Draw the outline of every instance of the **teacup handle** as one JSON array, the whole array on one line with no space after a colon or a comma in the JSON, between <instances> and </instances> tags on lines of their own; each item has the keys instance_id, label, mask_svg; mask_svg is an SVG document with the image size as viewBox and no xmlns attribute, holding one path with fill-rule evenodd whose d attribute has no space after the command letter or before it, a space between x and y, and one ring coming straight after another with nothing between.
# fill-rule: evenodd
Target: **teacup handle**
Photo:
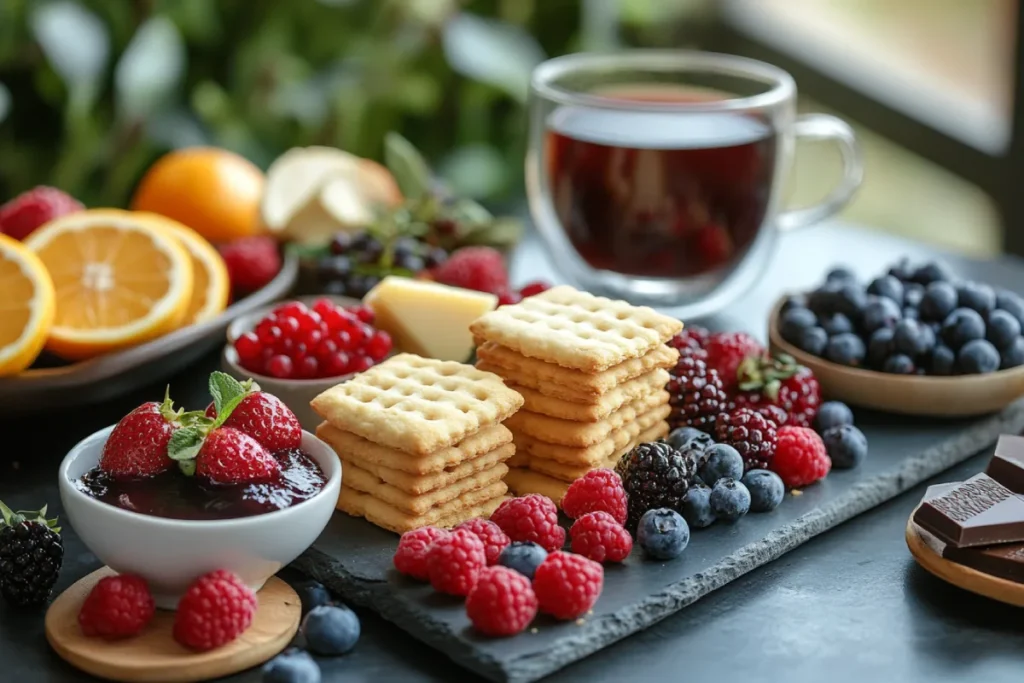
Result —
<instances>
[{"instance_id":1,"label":"teacup handle","mask_svg":"<svg viewBox=\"0 0 1024 683\"><path fill-rule=\"evenodd\" d=\"M863 180L863 163L853 129L844 121L831 115L821 114L808 114L798 117L794 125L794 131L796 139L823 140L834 140L839 144L843 165L843 179L822 202L811 206L784 212L777 217L777 224L780 230L787 231L808 226L818 222L838 212L850 199Z\"/></svg>"}]
</instances>

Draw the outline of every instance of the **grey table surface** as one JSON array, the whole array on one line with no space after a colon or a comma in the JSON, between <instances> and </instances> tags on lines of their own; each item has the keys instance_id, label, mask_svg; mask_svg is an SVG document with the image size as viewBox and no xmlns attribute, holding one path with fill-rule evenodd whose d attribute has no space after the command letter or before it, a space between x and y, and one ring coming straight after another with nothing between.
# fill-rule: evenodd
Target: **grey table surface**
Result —
<instances>
[{"instance_id":1,"label":"grey table surface","mask_svg":"<svg viewBox=\"0 0 1024 683\"><path fill-rule=\"evenodd\" d=\"M967 593L934 579L912 562L903 540L906 519L926 487L926 483L814 539L772 563L751 572L660 623L552 675L551 681L685 680L882 681L1019 681L1024 659L1020 611ZM704 322L715 328L744 329L762 336L766 311L779 292L811 286L832 264L845 263L867 277L903 254L923 259L935 255L926 247L874 232L833 224L785 237L762 283L724 314ZM156 385L102 405L51 415L0 421L0 499L17 508L48 503L60 513L55 478L57 462L75 441L111 423L141 401L158 399L164 388ZM360 609L364 631L357 651L343 658L321 661L325 681L473 681L475 677L374 614ZM0 681L90 681L57 658L45 643L41 611L16 611L0 603ZM1024 291L1024 262L1008 258L982 262L950 257L945 259L963 275ZM540 245L530 240L520 250L513 266L513 279L520 283L536 277L558 280ZM65 533L67 553L59 590L100 566L69 528ZM207 374L218 366L213 354L171 381L184 401L200 402ZM989 454L983 453L929 482L961 480L983 468ZM241 682L259 681L259 672L247 672L226 680Z\"/></svg>"}]
</instances>

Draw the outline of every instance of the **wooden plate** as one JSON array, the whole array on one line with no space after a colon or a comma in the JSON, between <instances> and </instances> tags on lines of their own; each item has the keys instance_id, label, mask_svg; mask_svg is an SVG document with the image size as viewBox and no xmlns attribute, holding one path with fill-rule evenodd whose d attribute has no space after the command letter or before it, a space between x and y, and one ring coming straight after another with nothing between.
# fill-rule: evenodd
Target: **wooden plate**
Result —
<instances>
[{"instance_id":1,"label":"wooden plate","mask_svg":"<svg viewBox=\"0 0 1024 683\"><path fill-rule=\"evenodd\" d=\"M843 366L805 352L782 339L777 324L780 309L784 301L784 297L774 305L769 318L769 339L772 352L788 354L813 371L819 382L826 397L855 405L898 414L939 417L967 417L997 412L1024 394L1024 366L987 374L953 376L949 377L905 376Z\"/></svg>"},{"instance_id":2,"label":"wooden plate","mask_svg":"<svg viewBox=\"0 0 1024 683\"><path fill-rule=\"evenodd\" d=\"M10 377L0 378L0 413L5 417L103 401L172 376L223 343L226 328L233 319L288 295L296 280L298 271L298 256L286 253L281 270L273 280L260 290L232 304L218 317L200 324L186 327L147 343L119 352L72 364L48 368L34 368Z\"/></svg>"},{"instance_id":3,"label":"wooden plate","mask_svg":"<svg viewBox=\"0 0 1024 683\"><path fill-rule=\"evenodd\" d=\"M927 571L946 582L973 593L1011 605L1024 607L1024 584L993 576L951 561L942 557L933 551L921 538L911 517L908 521L905 534L908 547L915 560Z\"/></svg>"},{"instance_id":4,"label":"wooden plate","mask_svg":"<svg viewBox=\"0 0 1024 683\"><path fill-rule=\"evenodd\" d=\"M85 598L100 579L115 573L106 566L73 584L52 603L46 614L45 627L47 639L58 655L80 670L105 679L128 682L185 683L223 677L261 664L282 651L289 643L298 629L302 604L293 589L281 579L273 576L258 593L259 607L253 624L235 641L213 651L197 653L180 646L172 637L174 613L158 610L153 620L138 637L112 642L83 636L76 618Z\"/></svg>"}]
</instances>

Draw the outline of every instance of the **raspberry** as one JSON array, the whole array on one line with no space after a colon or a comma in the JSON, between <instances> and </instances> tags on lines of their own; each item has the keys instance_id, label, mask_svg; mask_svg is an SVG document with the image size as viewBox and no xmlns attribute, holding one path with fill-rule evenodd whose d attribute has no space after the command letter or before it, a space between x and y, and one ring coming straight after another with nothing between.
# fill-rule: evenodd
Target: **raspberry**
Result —
<instances>
[{"instance_id":1,"label":"raspberry","mask_svg":"<svg viewBox=\"0 0 1024 683\"><path fill-rule=\"evenodd\" d=\"M54 219L67 214L83 210L83 204L62 191L52 187L40 186L19 195L0 207L0 232L18 240L23 240L38 228Z\"/></svg>"},{"instance_id":2,"label":"raspberry","mask_svg":"<svg viewBox=\"0 0 1024 683\"><path fill-rule=\"evenodd\" d=\"M427 553L427 562L429 579L435 590L452 595L463 596L467 595L475 584L480 571L486 567L486 556L483 542L471 531L467 529L453 530L448 536L435 540Z\"/></svg>"},{"instance_id":3,"label":"raspberry","mask_svg":"<svg viewBox=\"0 0 1024 683\"><path fill-rule=\"evenodd\" d=\"M607 513L620 524L625 524L627 513L627 498L621 479L617 473L610 469L595 469L573 482L569 487L562 501L562 509L569 518L577 519L590 512L602 511Z\"/></svg>"},{"instance_id":4,"label":"raspberry","mask_svg":"<svg viewBox=\"0 0 1024 683\"><path fill-rule=\"evenodd\" d=\"M547 282L537 280L539 281L533 281L523 286L519 291L519 293L522 298L526 298L534 296L550 289L551 285Z\"/></svg>"},{"instance_id":5,"label":"raspberry","mask_svg":"<svg viewBox=\"0 0 1024 683\"><path fill-rule=\"evenodd\" d=\"M757 358L749 357L743 361L738 369L739 383L746 390L735 397L737 406L755 409L755 405L775 405L783 410L787 417L782 421L775 420L779 425L788 424L803 427L811 426L821 403L821 392L819 382L810 369L797 363L789 356L782 355L774 358Z\"/></svg>"},{"instance_id":6,"label":"raspberry","mask_svg":"<svg viewBox=\"0 0 1024 683\"><path fill-rule=\"evenodd\" d=\"M281 269L282 263L277 244L273 238L262 236L254 236L240 239L219 247L220 253L226 265L233 290L237 293L246 293L258 290L271 281Z\"/></svg>"},{"instance_id":7,"label":"raspberry","mask_svg":"<svg viewBox=\"0 0 1024 683\"><path fill-rule=\"evenodd\" d=\"M559 619L567 620L579 618L592 608L601 593L603 585L603 569L600 564L582 556L558 551L550 554L538 568L534 577L533 586L541 611Z\"/></svg>"},{"instance_id":8,"label":"raspberry","mask_svg":"<svg viewBox=\"0 0 1024 683\"><path fill-rule=\"evenodd\" d=\"M510 539L494 522L481 518L474 518L460 524L455 528L469 530L477 536L484 545L487 566L496 564L503 549L511 543Z\"/></svg>"},{"instance_id":9,"label":"raspberry","mask_svg":"<svg viewBox=\"0 0 1024 683\"><path fill-rule=\"evenodd\" d=\"M78 618L82 632L87 636L113 640L134 636L141 632L154 616L155 605L146 580L136 575L123 574L103 578L93 588L82 605Z\"/></svg>"},{"instance_id":10,"label":"raspberry","mask_svg":"<svg viewBox=\"0 0 1024 683\"><path fill-rule=\"evenodd\" d=\"M790 488L805 486L824 478L830 471L832 464L823 441L819 435L810 428L787 426L778 429L778 444L770 468L779 475L785 485Z\"/></svg>"},{"instance_id":11,"label":"raspberry","mask_svg":"<svg viewBox=\"0 0 1024 683\"><path fill-rule=\"evenodd\" d=\"M507 270L501 253L490 247L476 246L474 247L465 247L456 251L442 264L433 270L434 281L453 286L496 294L508 292L509 286Z\"/></svg>"},{"instance_id":12,"label":"raspberry","mask_svg":"<svg viewBox=\"0 0 1024 683\"><path fill-rule=\"evenodd\" d=\"M535 617L538 609L538 601L529 579L514 570L505 567L497 566L487 568L481 571L476 584L470 592L466 601L466 612L474 627L482 633L489 636L511 636L523 631Z\"/></svg>"},{"instance_id":13,"label":"raspberry","mask_svg":"<svg viewBox=\"0 0 1024 683\"><path fill-rule=\"evenodd\" d=\"M552 500L537 493L504 501L491 516L491 521L497 524L512 541L527 542L535 542L550 552L560 549L565 543L565 531L558 523L558 511Z\"/></svg>"},{"instance_id":14,"label":"raspberry","mask_svg":"<svg viewBox=\"0 0 1024 683\"><path fill-rule=\"evenodd\" d=\"M707 353L707 366L717 371L724 388L728 392L734 391L738 383L737 371L742 361L748 356L762 356L765 352L764 347L748 334L739 332L717 333L710 336L704 346Z\"/></svg>"},{"instance_id":15,"label":"raspberry","mask_svg":"<svg viewBox=\"0 0 1024 683\"><path fill-rule=\"evenodd\" d=\"M727 399L722 382L715 370L709 368L707 364L693 355L681 357L671 372L671 378L665 387L670 394L671 413L668 421L672 429L688 426L713 433L716 418L722 411Z\"/></svg>"},{"instance_id":16,"label":"raspberry","mask_svg":"<svg viewBox=\"0 0 1024 683\"><path fill-rule=\"evenodd\" d=\"M597 562L620 562L628 556L632 548L632 538L622 525L606 512L596 511L585 514L574 523L569 532L572 540L572 551Z\"/></svg>"},{"instance_id":17,"label":"raspberry","mask_svg":"<svg viewBox=\"0 0 1024 683\"><path fill-rule=\"evenodd\" d=\"M217 570L201 577L192 584L180 601L175 616L173 634L176 641L182 645L198 651L205 651L220 647L236 639L252 624L257 608L256 594L236 575L225 570Z\"/></svg>"},{"instance_id":18,"label":"raspberry","mask_svg":"<svg viewBox=\"0 0 1024 683\"><path fill-rule=\"evenodd\" d=\"M763 415L746 408L739 408L732 412L719 415L716 421L716 442L728 444L737 450L743 458L745 471L753 469L767 469L775 454L778 424Z\"/></svg>"},{"instance_id":19,"label":"raspberry","mask_svg":"<svg viewBox=\"0 0 1024 683\"><path fill-rule=\"evenodd\" d=\"M397 571L422 581L429 581L429 572L427 558L431 547L435 541L445 538L449 535L448 531L434 527L423 527L404 533L401 537L393 559L394 565Z\"/></svg>"}]
</instances>

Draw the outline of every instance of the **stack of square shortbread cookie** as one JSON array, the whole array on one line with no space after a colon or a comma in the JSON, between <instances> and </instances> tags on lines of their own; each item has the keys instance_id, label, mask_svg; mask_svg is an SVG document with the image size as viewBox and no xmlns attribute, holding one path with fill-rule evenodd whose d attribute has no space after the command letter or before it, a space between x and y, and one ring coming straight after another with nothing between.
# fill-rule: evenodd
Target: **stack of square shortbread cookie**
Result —
<instances>
[{"instance_id":1,"label":"stack of square shortbread cookie","mask_svg":"<svg viewBox=\"0 0 1024 683\"><path fill-rule=\"evenodd\" d=\"M592 469L614 466L635 444L660 438L668 432L669 394L664 389L679 353L665 343L683 328L681 322L646 308L598 297L563 286L483 315L470 326L477 343L477 368L495 373L525 398L524 408L505 423L513 432L516 449L506 481L514 494L540 493L560 502L570 483Z\"/></svg>"},{"instance_id":2,"label":"stack of square shortbread cookie","mask_svg":"<svg viewBox=\"0 0 1024 683\"><path fill-rule=\"evenodd\" d=\"M515 452L511 433L502 423L523 405L523 398L493 374L457 362L429 359L402 353L317 396L310 405L326 421L317 428L317 436L333 447L343 463L343 482L337 508L399 534L428 524L449 528L473 517L488 516L506 498L507 461Z\"/></svg>"}]
</instances>

